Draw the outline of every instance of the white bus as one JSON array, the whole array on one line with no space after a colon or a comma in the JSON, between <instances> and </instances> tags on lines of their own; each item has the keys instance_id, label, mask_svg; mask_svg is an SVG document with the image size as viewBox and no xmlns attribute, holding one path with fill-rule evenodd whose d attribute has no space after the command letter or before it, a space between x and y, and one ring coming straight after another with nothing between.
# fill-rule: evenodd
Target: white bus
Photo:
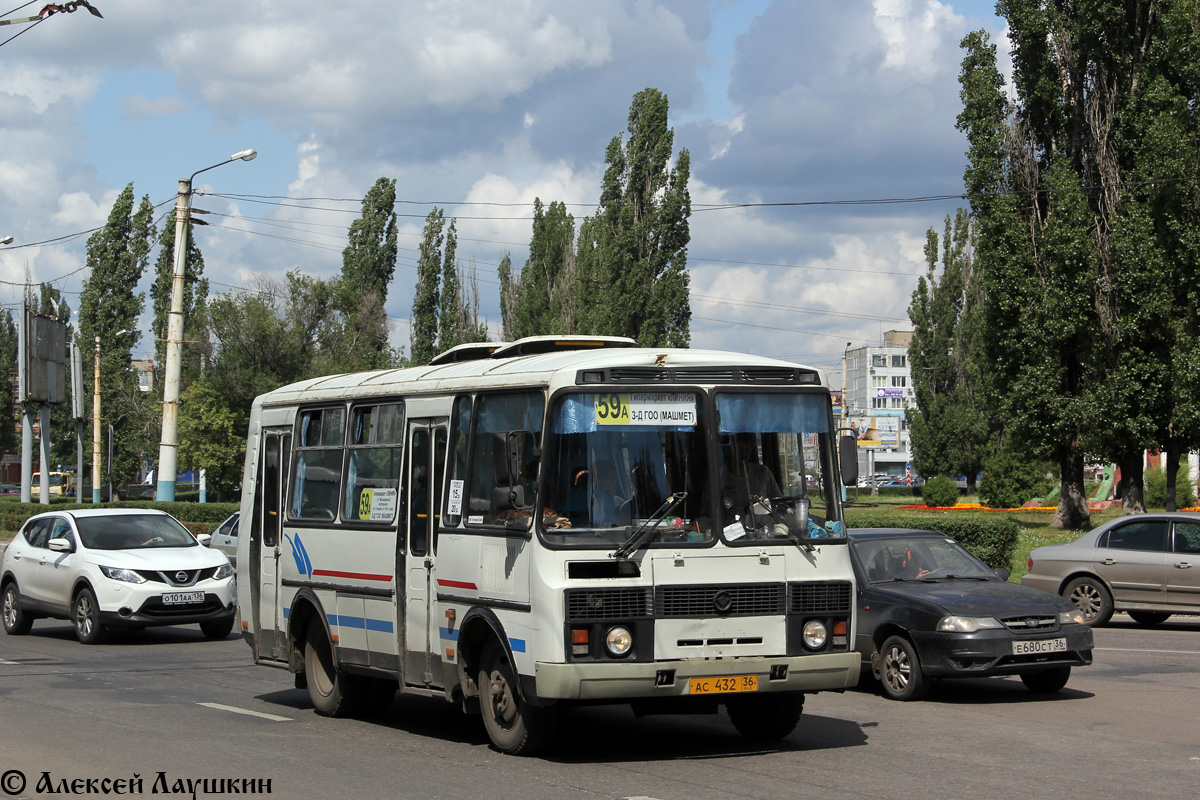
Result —
<instances>
[{"instance_id":1,"label":"white bus","mask_svg":"<svg viewBox=\"0 0 1200 800\"><path fill-rule=\"evenodd\" d=\"M830 392L819 370L737 353L635 347L633 340L611 337L534 337L507 344L463 345L420 367L324 377L287 386L256 398L251 415L238 548L240 625L257 663L286 667L322 715L366 714L390 707L395 691L443 697L482 719L493 745L506 753L529 754L548 741L558 708L572 703L628 703L639 713L727 712L735 728L747 737L776 740L793 732L807 693L855 686L861 661L854 651L853 578L846 545ZM855 472L852 452L840 469Z\"/></svg>"}]
</instances>

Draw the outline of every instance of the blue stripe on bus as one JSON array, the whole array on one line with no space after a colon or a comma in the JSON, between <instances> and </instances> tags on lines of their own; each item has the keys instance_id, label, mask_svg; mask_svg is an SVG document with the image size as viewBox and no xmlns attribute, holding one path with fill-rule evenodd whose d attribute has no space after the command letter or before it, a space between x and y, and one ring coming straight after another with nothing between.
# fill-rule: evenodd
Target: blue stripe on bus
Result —
<instances>
[{"instance_id":1,"label":"blue stripe on bus","mask_svg":"<svg viewBox=\"0 0 1200 800\"><path fill-rule=\"evenodd\" d=\"M290 608L286 607L283 610L283 615L284 619L288 619L290 615Z\"/></svg>"},{"instance_id":2,"label":"blue stripe on bus","mask_svg":"<svg viewBox=\"0 0 1200 800\"><path fill-rule=\"evenodd\" d=\"M513 652L525 652L526 641L522 639L517 639L509 638L509 643Z\"/></svg>"},{"instance_id":3,"label":"blue stripe on bus","mask_svg":"<svg viewBox=\"0 0 1200 800\"><path fill-rule=\"evenodd\" d=\"M459 630L443 627L442 627L439 628L440 638L444 640L457 641L459 637Z\"/></svg>"},{"instance_id":4,"label":"blue stripe on bus","mask_svg":"<svg viewBox=\"0 0 1200 800\"><path fill-rule=\"evenodd\" d=\"M345 615L327 615L330 626L337 626L355 629L361 629L392 633L394 629L393 623L386 620L381 620Z\"/></svg>"}]
</instances>

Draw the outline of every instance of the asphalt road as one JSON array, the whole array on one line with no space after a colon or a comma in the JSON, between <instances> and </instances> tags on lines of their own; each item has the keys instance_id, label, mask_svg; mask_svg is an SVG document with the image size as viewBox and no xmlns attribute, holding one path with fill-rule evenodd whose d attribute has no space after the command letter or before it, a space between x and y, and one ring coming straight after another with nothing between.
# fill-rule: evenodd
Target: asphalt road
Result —
<instances>
[{"instance_id":1,"label":"asphalt road","mask_svg":"<svg viewBox=\"0 0 1200 800\"><path fill-rule=\"evenodd\" d=\"M252 666L249 648L238 639L206 642L196 626L118 634L107 645L79 646L68 623L41 620L28 636L0 638L0 788L12 791L21 772L27 787L14 796L33 797L45 771L59 790L74 780L141 777L143 792L181 789L187 779L270 780L271 795L284 798L482 798L544 800L578 797L683 800L746 798L981 797L1195 798L1200 790L1200 618L1173 619L1156 630L1142 629L1121 615L1097 633L1096 664L1075 672L1066 690L1049 698L1033 696L1014 678L940 683L924 702L904 704L888 701L873 687L810 697L799 729L781 745L764 750L742 741L724 716L636 718L624 707L576 709L563 716L555 748L543 758L517 759L492 751L478 718L467 718L439 699L399 697L382 720L335 720L318 717L284 670Z\"/></svg>"}]
</instances>

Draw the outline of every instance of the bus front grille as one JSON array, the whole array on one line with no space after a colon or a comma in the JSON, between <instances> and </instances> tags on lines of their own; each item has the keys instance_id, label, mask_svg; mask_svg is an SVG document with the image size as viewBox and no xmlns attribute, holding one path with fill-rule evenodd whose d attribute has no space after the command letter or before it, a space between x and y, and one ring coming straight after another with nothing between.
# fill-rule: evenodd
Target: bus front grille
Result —
<instances>
[{"instance_id":1,"label":"bus front grille","mask_svg":"<svg viewBox=\"0 0 1200 800\"><path fill-rule=\"evenodd\" d=\"M614 587L591 589L573 589L565 591L567 621L583 621L649 617L652 599L650 587Z\"/></svg>"},{"instance_id":2,"label":"bus front grille","mask_svg":"<svg viewBox=\"0 0 1200 800\"><path fill-rule=\"evenodd\" d=\"M851 584L847 582L807 582L791 584L790 612L794 614L848 614L851 609Z\"/></svg>"},{"instance_id":3,"label":"bus front grille","mask_svg":"<svg viewBox=\"0 0 1200 800\"><path fill-rule=\"evenodd\" d=\"M662 586L657 588L655 599L655 616L659 618L672 618L781 615L785 611L786 585L781 583L731 585L711 584Z\"/></svg>"}]
</instances>

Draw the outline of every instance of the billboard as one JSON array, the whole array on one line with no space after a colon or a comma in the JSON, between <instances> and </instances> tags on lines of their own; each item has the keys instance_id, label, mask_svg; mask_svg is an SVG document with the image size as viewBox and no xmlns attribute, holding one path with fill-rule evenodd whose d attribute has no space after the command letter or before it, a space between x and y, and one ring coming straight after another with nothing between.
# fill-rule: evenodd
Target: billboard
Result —
<instances>
[{"instance_id":1,"label":"billboard","mask_svg":"<svg viewBox=\"0 0 1200 800\"><path fill-rule=\"evenodd\" d=\"M66 402L66 349L67 323L27 311L26 320L26 334L25 396L19 399L24 403L41 403L56 405Z\"/></svg>"}]
</instances>

